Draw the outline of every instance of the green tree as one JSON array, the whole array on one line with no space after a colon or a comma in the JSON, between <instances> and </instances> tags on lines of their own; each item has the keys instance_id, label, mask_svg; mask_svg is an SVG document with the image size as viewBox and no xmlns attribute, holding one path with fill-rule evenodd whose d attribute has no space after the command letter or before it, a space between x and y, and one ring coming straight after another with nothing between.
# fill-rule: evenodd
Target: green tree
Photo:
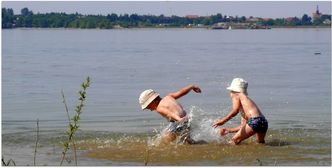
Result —
<instances>
[{"instance_id":1,"label":"green tree","mask_svg":"<svg viewBox=\"0 0 332 168\"><path fill-rule=\"evenodd\" d=\"M212 17L206 17L202 20L202 24L205 25L209 25L213 24L213 22L211 18Z\"/></svg>"},{"instance_id":2,"label":"green tree","mask_svg":"<svg viewBox=\"0 0 332 168\"><path fill-rule=\"evenodd\" d=\"M119 15L113 13L105 16L101 15L82 15L77 13L73 14L59 13L51 13L41 14L39 13L35 14L27 8L21 9L21 13L15 16L12 9L2 8L2 28L25 27L37 27L48 28L46 27L57 28L61 27L70 28L99 28L106 29L113 28L113 26L118 24L123 27L129 28L132 27L155 27L160 25L170 27L184 27L190 24L195 24L212 25L219 22L237 22L244 23L248 21L245 16L240 17L236 16L229 16L218 13L215 15L207 16L203 16L195 18L191 18L175 16L168 17L163 15L158 16L150 15L127 14ZM312 24L312 19L306 13L300 18L296 18L289 19L281 18L275 19L254 21L253 17L250 23L262 24L272 26L272 25L279 26L288 26L311 25L323 25L325 20L331 20L331 15L323 15L319 18L315 19Z\"/></svg>"},{"instance_id":3,"label":"green tree","mask_svg":"<svg viewBox=\"0 0 332 168\"><path fill-rule=\"evenodd\" d=\"M133 22L137 22L141 19L140 18L137 14L134 14L130 15L130 21Z\"/></svg>"},{"instance_id":4,"label":"green tree","mask_svg":"<svg viewBox=\"0 0 332 168\"><path fill-rule=\"evenodd\" d=\"M323 23L323 22L322 18L317 18L319 19L315 19L313 22L313 25L318 26L318 25L322 25Z\"/></svg>"},{"instance_id":5,"label":"green tree","mask_svg":"<svg viewBox=\"0 0 332 168\"><path fill-rule=\"evenodd\" d=\"M240 17L239 21L243 23L244 22L246 21L246 17L245 16L241 16L243 17Z\"/></svg>"},{"instance_id":6,"label":"green tree","mask_svg":"<svg viewBox=\"0 0 332 168\"><path fill-rule=\"evenodd\" d=\"M111 22L114 22L118 20L118 15L113 13L110 15L108 14L106 18Z\"/></svg>"},{"instance_id":7,"label":"green tree","mask_svg":"<svg viewBox=\"0 0 332 168\"><path fill-rule=\"evenodd\" d=\"M26 16L28 17L23 17L23 27L32 27L33 19L33 17L31 16Z\"/></svg>"},{"instance_id":8,"label":"green tree","mask_svg":"<svg viewBox=\"0 0 332 168\"><path fill-rule=\"evenodd\" d=\"M14 23L15 17L12 9L10 9L2 8L2 28L12 28Z\"/></svg>"},{"instance_id":9,"label":"green tree","mask_svg":"<svg viewBox=\"0 0 332 168\"><path fill-rule=\"evenodd\" d=\"M310 25L311 23L311 18L306 14L305 13L302 17L301 22L302 25Z\"/></svg>"},{"instance_id":10,"label":"green tree","mask_svg":"<svg viewBox=\"0 0 332 168\"><path fill-rule=\"evenodd\" d=\"M212 24L220 22L222 22L222 16L219 12L217 15L211 15L210 20L205 22L208 22L206 23Z\"/></svg>"},{"instance_id":11,"label":"green tree","mask_svg":"<svg viewBox=\"0 0 332 168\"><path fill-rule=\"evenodd\" d=\"M273 19L267 19L269 20L262 21L262 24L266 26L273 26L275 23Z\"/></svg>"},{"instance_id":12,"label":"green tree","mask_svg":"<svg viewBox=\"0 0 332 168\"><path fill-rule=\"evenodd\" d=\"M281 18L278 18L274 20L274 25L277 26L281 26L286 25L286 23L285 19Z\"/></svg>"},{"instance_id":13,"label":"green tree","mask_svg":"<svg viewBox=\"0 0 332 168\"><path fill-rule=\"evenodd\" d=\"M24 8L22 9L21 10L21 14L22 16L26 16L33 15L33 13L31 10L30 12L28 8Z\"/></svg>"},{"instance_id":14,"label":"green tree","mask_svg":"<svg viewBox=\"0 0 332 168\"><path fill-rule=\"evenodd\" d=\"M299 18L295 17L294 17L289 24L292 26L297 26L301 25L301 20Z\"/></svg>"}]
</instances>

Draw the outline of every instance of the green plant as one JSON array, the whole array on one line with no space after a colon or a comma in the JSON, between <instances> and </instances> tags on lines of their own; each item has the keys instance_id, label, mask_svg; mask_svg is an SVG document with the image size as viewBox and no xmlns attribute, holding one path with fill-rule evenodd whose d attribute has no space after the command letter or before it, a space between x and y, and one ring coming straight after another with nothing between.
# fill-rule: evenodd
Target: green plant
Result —
<instances>
[{"instance_id":1,"label":"green plant","mask_svg":"<svg viewBox=\"0 0 332 168\"><path fill-rule=\"evenodd\" d=\"M75 162L77 166L76 147L74 140L75 134L79 127L80 116L82 112L86 98L86 91L87 89L90 85L90 79L88 76L85 81L81 84L81 89L79 92L79 102L75 109L75 114L69 121L68 129L66 133L68 138L67 139L64 143L64 145L63 143L64 149L62 153L62 157L61 161L60 166L62 165L65 158L66 154L69 149L70 142L71 144L72 142L74 150L73 148L73 150L75 154ZM63 101L65 105L65 109L67 113L68 119L70 118L66 102L65 101L64 95L62 91L62 93Z\"/></svg>"}]
</instances>

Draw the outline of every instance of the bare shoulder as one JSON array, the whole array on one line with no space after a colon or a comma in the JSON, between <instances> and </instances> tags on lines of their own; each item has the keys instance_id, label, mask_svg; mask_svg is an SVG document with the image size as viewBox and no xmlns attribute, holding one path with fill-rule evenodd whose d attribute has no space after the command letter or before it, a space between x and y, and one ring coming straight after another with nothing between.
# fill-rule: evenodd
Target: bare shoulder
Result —
<instances>
[{"instance_id":1,"label":"bare shoulder","mask_svg":"<svg viewBox=\"0 0 332 168\"><path fill-rule=\"evenodd\" d=\"M246 95L242 96L244 97L241 96L241 102L244 108L250 111L255 112L259 112L260 114L260 111L256 104L255 103L251 98Z\"/></svg>"},{"instance_id":2,"label":"bare shoulder","mask_svg":"<svg viewBox=\"0 0 332 168\"><path fill-rule=\"evenodd\" d=\"M175 100L175 98L170 94L166 95L162 100L168 101L172 100Z\"/></svg>"},{"instance_id":3,"label":"bare shoulder","mask_svg":"<svg viewBox=\"0 0 332 168\"><path fill-rule=\"evenodd\" d=\"M244 102L254 103L254 102L250 97L246 95L242 95L241 98L241 100L246 101Z\"/></svg>"},{"instance_id":4,"label":"bare shoulder","mask_svg":"<svg viewBox=\"0 0 332 168\"><path fill-rule=\"evenodd\" d=\"M250 99L248 95L242 93L238 95L238 98L242 100L246 100Z\"/></svg>"},{"instance_id":5,"label":"bare shoulder","mask_svg":"<svg viewBox=\"0 0 332 168\"><path fill-rule=\"evenodd\" d=\"M160 104L162 106L166 106L171 102L175 100L172 96L168 95L167 95L161 99Z\"/></svg>"},{"instance_id":6,"label":"bare shoulder","mask_svg":"<svg viewBox=\"0 0 332 168\"><path fill-rule=\"evenodd\" d=\"M238 101L242 98L237 94L235 94L231 97L232 101Z\"/></svg>"}]
</instances>

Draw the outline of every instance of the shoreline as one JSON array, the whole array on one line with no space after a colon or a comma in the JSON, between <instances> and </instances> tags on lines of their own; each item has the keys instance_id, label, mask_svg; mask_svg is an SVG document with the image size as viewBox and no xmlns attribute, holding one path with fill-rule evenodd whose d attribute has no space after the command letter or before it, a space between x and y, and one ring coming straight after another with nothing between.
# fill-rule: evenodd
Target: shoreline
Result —
<instances>
[{"instance_id":1,"label":"shoreline","mask_svg":"<svg viewBox=\"0 0 332 168\"><path fill-rule=\"evenodd\" d=\"M61 30L65 29L72 30L114 30L133 29L203 29L214 30L216 29L211 29L211 27L207 27L208 26L204 27L143 27L119 28L104 29L98 28L68 28L62 27L56 28L52 28L30 27L25 27L7 28L2 28L2 30L7 30L20 29L24 30L25 29L29 30L30 29L50 29ZM273 29L315 29L327 29L327 28L331 29L331 26L271 26L268 28ZM234 30L270 30L268 29L252 29L241 28L237 29L231 29ZM227 29L223 29L221 30L225 30Z\"/></svg>"},{"instance_id":2,"label":"shoreline","mask_svg":"<svg viewBox=\"0 0 332 168\"><path fill-rule=\"evenodd\" d=\"M271 26L271 28L331 28L331 25L327 26Z\"/></svg>"}]
</instances>

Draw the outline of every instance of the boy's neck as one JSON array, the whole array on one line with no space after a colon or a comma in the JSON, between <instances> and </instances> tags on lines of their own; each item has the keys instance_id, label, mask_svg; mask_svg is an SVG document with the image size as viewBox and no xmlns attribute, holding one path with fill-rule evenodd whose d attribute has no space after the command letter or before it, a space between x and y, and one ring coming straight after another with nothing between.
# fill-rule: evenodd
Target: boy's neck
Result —
<instances>
[{"instance_id":1,"label":"boy's neck","mask_svg":"<svg viewBox=\"0 0 332 168\"><path fill-rule=\"evenodd\" d=\"M153 109L151 110L156 110L161 100L160 96L159 98L158 96L153 102L153 106L152 107Z\"/></svg>"},{"instance_id":2,"label":"boy's neck","mask_svg":"<svg viewBox=\"0 0 332 168\"><path fill-rule=\"evenodd\" d=\"M161 98L159 97L155 99L156 107L158 106L161 100Z\"/></svg>"}]
</instances>

